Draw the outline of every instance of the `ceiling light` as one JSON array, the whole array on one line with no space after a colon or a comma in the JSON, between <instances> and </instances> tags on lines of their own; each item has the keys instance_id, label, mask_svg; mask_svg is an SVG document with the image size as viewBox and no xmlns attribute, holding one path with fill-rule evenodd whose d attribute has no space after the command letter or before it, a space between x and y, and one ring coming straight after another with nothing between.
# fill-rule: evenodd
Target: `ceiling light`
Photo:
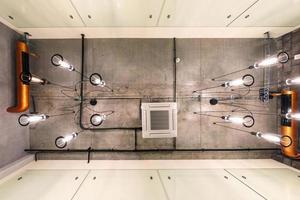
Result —
<instances>
[{"instance_id":1,"label":"ceiling light","mask_svg":"<svg viewBox=\"0 0 300 200\"><path fill-rule=\"evenodd\" d=\"M283 64L287 62L288 62L289 58L289 55L285 52L281 52L276 55L277 56L272 56L265 59L258 63L255 63L253 67L256 69L268 67L271 67L275 65L280 63Z\"/></svg>"},{"instance_id":2,"label":"ceiling light","mask_svg":"<svg viewBox=\"0 0 300 200\"><path fill-rule=\"evenodd\" d=\"M242 77L242 78L234 80L228 81L221 85L223 87L232 87L244 85L244 86L249 87L253 85L255 81L253 76L249 74L247 74Z\"/></svg>"},{"instance_id":3,"label":"ceiling light","mask_svg":"<svg viewBox=\"0 0 300 200\"><path fill-rule=\"evenodd\" d=\"M278 135L280 134L269 133L255 132L251 132L251 134L255 135L259 138L261 138L267 141L275 144L280 145L284 147L289 147L292 143L292 141L290 137L285 135L286 136Z\"/></svg>"},{"instance_id":4,"label":"ceiling light","mask_svg":"<svg viewBox=\"0 0 300 200\"><path fill-rule=\"evenodd\" d=\"M290 112L288 113L284 116L288 119L300 120L300 113L292 113Z\"/></svg>"},{"instance_id":5,"label":"ceiling light","mask_svg":"<svg viewBox=\"0 0 300 200\"><path fill-rule=\"evenodd\" d=\"M89 80L92 85L96 86L105 87L106 84L101 75L97 73L94 73L90 75Z\"/></svg>"},{"instance_id":6,"label":"ceiling light","mask_svg":"<svg viewBox=\"0 0 300 200\"><path fill-rule=\"evenodd\" d=\"M69 70L70 71L74 71L75 69L72 65L68 63L68 61L64 59L62 55L58 54L54 54L51 58L51 62L54 66Z\"/></svg>"},{"instance_id":7,"label":"ceiling light","mask_svg":"<svg viewBox=\"0 0 300 200\"><path fill-rule=\"evenodd\" d=\"M300 77L295 77L297 78L290 79L286 79L286 84L289 85L299 85L300 83Z\"/></svg>"},{"instance_id":8,"label":"ceiling light","mask_svg":"<svg viewBox=\"0 0 300 200\"><path fill-rule=\"evenodd\" d=\"M59 148L65 148L68 144L69 143L73 140L76 139L77 135L78 137L78 133L74 132L70 134L65 136L60 136L56 138L55 143L56 147Z\"/></svg>"},{"instance_id":9,"label":"ceiling light","mask_svg":"<svg viewBox=\"0 0 300 200\"><path fill-rule=\"evenodd\" d=\"M244 126L245 127L249 128L253 126L255 122L255 121L253 117L249 115L247 115L243 117L227 115L226 116L222 116L221 118L228 122L230 122L236 124L240 124Z\"/></svg>"},{"instance_id":10,"label":"ceiling light","mask_svg":"<svg viewBox=\"0 0 300 200\"><path fill-rule=\"evenodd\" d=\"M32 84L30 83L45 85L48 81L46 79L40 78L37 76L33 75L30 73L23 73L23 71L20 75L20 80L25 84Z\"/></svg>"},{"instance_id":11,"label":"ceiling light","mask_svg":"<svg viewBox=\"0 0 300 200\"><path fill-rule=\"evenodd\" d=\"M93 126L99 126L106 120L107 116L102 114L95 114L90 117L90 121Z\"/></svg>"},{"instance_id":12,"label":"ceiling light","mask_svg":"<svg viewBox=\"0 0 300 200\"><path fill-rule=\"evenodd\" d=\"M22 126L26 126L32 123L36 123L41 121L45 121L49 116L48 116L44 114L22 114L18 119L19 124Z\"/></svg>"}]
</instances>

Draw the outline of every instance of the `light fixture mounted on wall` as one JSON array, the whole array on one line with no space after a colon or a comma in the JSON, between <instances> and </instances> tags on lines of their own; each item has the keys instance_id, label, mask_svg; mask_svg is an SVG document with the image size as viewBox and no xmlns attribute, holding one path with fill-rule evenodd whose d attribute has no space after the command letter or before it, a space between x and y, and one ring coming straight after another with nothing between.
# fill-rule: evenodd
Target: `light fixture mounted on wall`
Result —
<instances>
[{"instance_id":1,"label":"light fixture mounted on wall","mask_svg":"<svg viewBox=\"0 0 300 200\"><path fill-rule=\"evenodd\" d=\"M58 67L64 69L66 69L70 71L75 71L75 68L65 59L64 58L62 55L58 54L54 54L51 58L51 62L53 66Z\"/></svg>"},{"instance_id":2,"label":"light fixture mounted on wall","mask_svg":"<svg viewBox=\"0 0 300 200\"><path fill-rule=\"evenodd\" d=\"M22 72L20 75L20 80L25 84L37 84L44 85L48 83L50 82L46 80L47 79L41 78L39 77L30 73L26 73L26 74Z\"/></svg>"},{"instance_id":3,"label":"light fixture mounted on wall","mask_svg":"<svg viewBox=\"0 0 300 200\"><path fill-rule=\"evenodd\" d=\"M56 147L61 149L65 148L68 144L69 143L73 140L76 139L79 133L75 132L70 133L72 134L68 134L64 136L60 136L55 139L55 145Z\"/></svg>"},{"instance_id":4,"label":"light fixture mounted on wall","mask_svg":"<svg viewBox=\"0 0 300 200\"><path fill-rule=\"evenodd\" d=\"M44 114L22 114L18 119L19 124L22 126L28 126L28 125L33 123L37 123L41 121L44 121L49 118L49 116Z\"/></svg>"},{"instance_id":5,"label":"light fixture mounted on wall","mask_svg":"<svg viewBox=\"0 0 300 200\"><path fill-rule=\"evenodd\" d=\"M106 112L102 112L98 114L93 114L90 118L90 123L94 126L98 126L102 125L102 123L106 120L108 116L114 113L114 111L104 111Z\"/></svg>"},{"instance_id":6,"label":"light fixture mounted on wall","mask_svg":"<svg viewBox=\"0 0 300 200\"><path fill-rule=\"evenodd\" d=\"M90 75L89 80L92 85L96 86L105 87L106 84L101 75L97 73L94 73Z\"/></svg>"}]
</instances>

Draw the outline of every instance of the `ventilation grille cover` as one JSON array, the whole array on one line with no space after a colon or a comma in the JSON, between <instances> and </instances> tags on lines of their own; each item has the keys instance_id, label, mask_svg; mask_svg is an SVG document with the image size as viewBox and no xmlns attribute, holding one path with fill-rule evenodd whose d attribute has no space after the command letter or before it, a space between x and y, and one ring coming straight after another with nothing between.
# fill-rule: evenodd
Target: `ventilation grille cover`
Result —
<instances>
[{"instance_id":1,"label":"ventilation grille cover","mask_svg":"<svg viewBox=\"0 0 300 200\"><path fill-rule=\"evenodd\" d=\"M157 138L176 137L177 135L177 103L171 102L172 103L166 102L162 103L142 103L141 110L142 108L142 129L143 137L146 138Z\"/></svg>"}]
</instances>

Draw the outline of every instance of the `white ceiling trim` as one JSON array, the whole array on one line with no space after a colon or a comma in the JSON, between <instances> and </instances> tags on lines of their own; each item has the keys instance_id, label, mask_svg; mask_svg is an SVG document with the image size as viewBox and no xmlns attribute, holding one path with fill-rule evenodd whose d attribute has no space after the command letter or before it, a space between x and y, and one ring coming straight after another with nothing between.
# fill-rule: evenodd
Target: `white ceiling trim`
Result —
<instances>
[{"instance_id":1,"label":"white ceiling trim","mask_svg":"<svg viewBox=\"0 0 300 200\"><path fill-rule=\"evenodd\" d=\"M33 39L37 39L74 38L80 38L81 33L85 34L87 38L174 38L172 37L181 38L263 38L265 32L270 32L271 37L276 38L296 29L296 27L192 27L137 27L84 27L72 28L23 28L18 30L22 32L27 32L31 34Z\"/></svg>"}]
</instances>

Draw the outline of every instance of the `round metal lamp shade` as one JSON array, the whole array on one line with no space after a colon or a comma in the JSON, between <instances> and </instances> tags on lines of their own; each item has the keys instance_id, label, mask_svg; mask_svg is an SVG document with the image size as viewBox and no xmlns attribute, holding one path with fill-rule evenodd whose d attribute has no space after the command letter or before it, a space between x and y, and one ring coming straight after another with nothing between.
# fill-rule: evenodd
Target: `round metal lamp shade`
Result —
<instances>
[{"instance_id":1,"label":"round metal lamp shade","mask_svg":"<svg viewBox=\"0 0 300 200\"><path fill-rule=\"evenodd\" d=\"M61 149L66 147L67 146L67 142L66 142L64 137L62 136L60 136L56 138L55 143L55 144L57 148L61 148Z\"/></svg>"},{"instance_id":2,"label":"round metal lamp shade","mask_svg":"<svg viewBox=\"0 0 300 200\"><path fill-rule=\"evenodd\" d=\"M255 122L254 118L250 115L247 115L243 117L244 121L243 126L247 128L248 128L252 127L255 123Z\"/></svg>"},{"instance_id":3,"label":"round metal lamp shade","mask_svg":"<svg viewBox=\"0 0 300 200\"><path fill-rule=\"evenodd\" d=\"M99 126L104 122L105 118L103 115L97 114L95 114L91 116L90 119L90 123L94 126Z\"/></svg>"},{"instance_id":4,"label":"round metal lamp shade","mask_svg":"<svg viewBox=\"0 0 300 200\"><path fill-rule=\"evenodd\" d=\"M90 75L89 80L91 84L95 86L99 86L103 87L105 86L105 82L100 74L96 73L94 73Z\"/></svg>"},{"instance_id":5,"label":"round metal lamp shade","mask_svg":"<svg viewBox=\"0 0 300 200\"><path fill-rule=\"evenodd\" d=\"M244 81L243 84L244 86L249 87L253 85L255 81L254 77L252 76L253 75L247 74L243 76L242 79Z\"/></svg>"}]
</instances>

